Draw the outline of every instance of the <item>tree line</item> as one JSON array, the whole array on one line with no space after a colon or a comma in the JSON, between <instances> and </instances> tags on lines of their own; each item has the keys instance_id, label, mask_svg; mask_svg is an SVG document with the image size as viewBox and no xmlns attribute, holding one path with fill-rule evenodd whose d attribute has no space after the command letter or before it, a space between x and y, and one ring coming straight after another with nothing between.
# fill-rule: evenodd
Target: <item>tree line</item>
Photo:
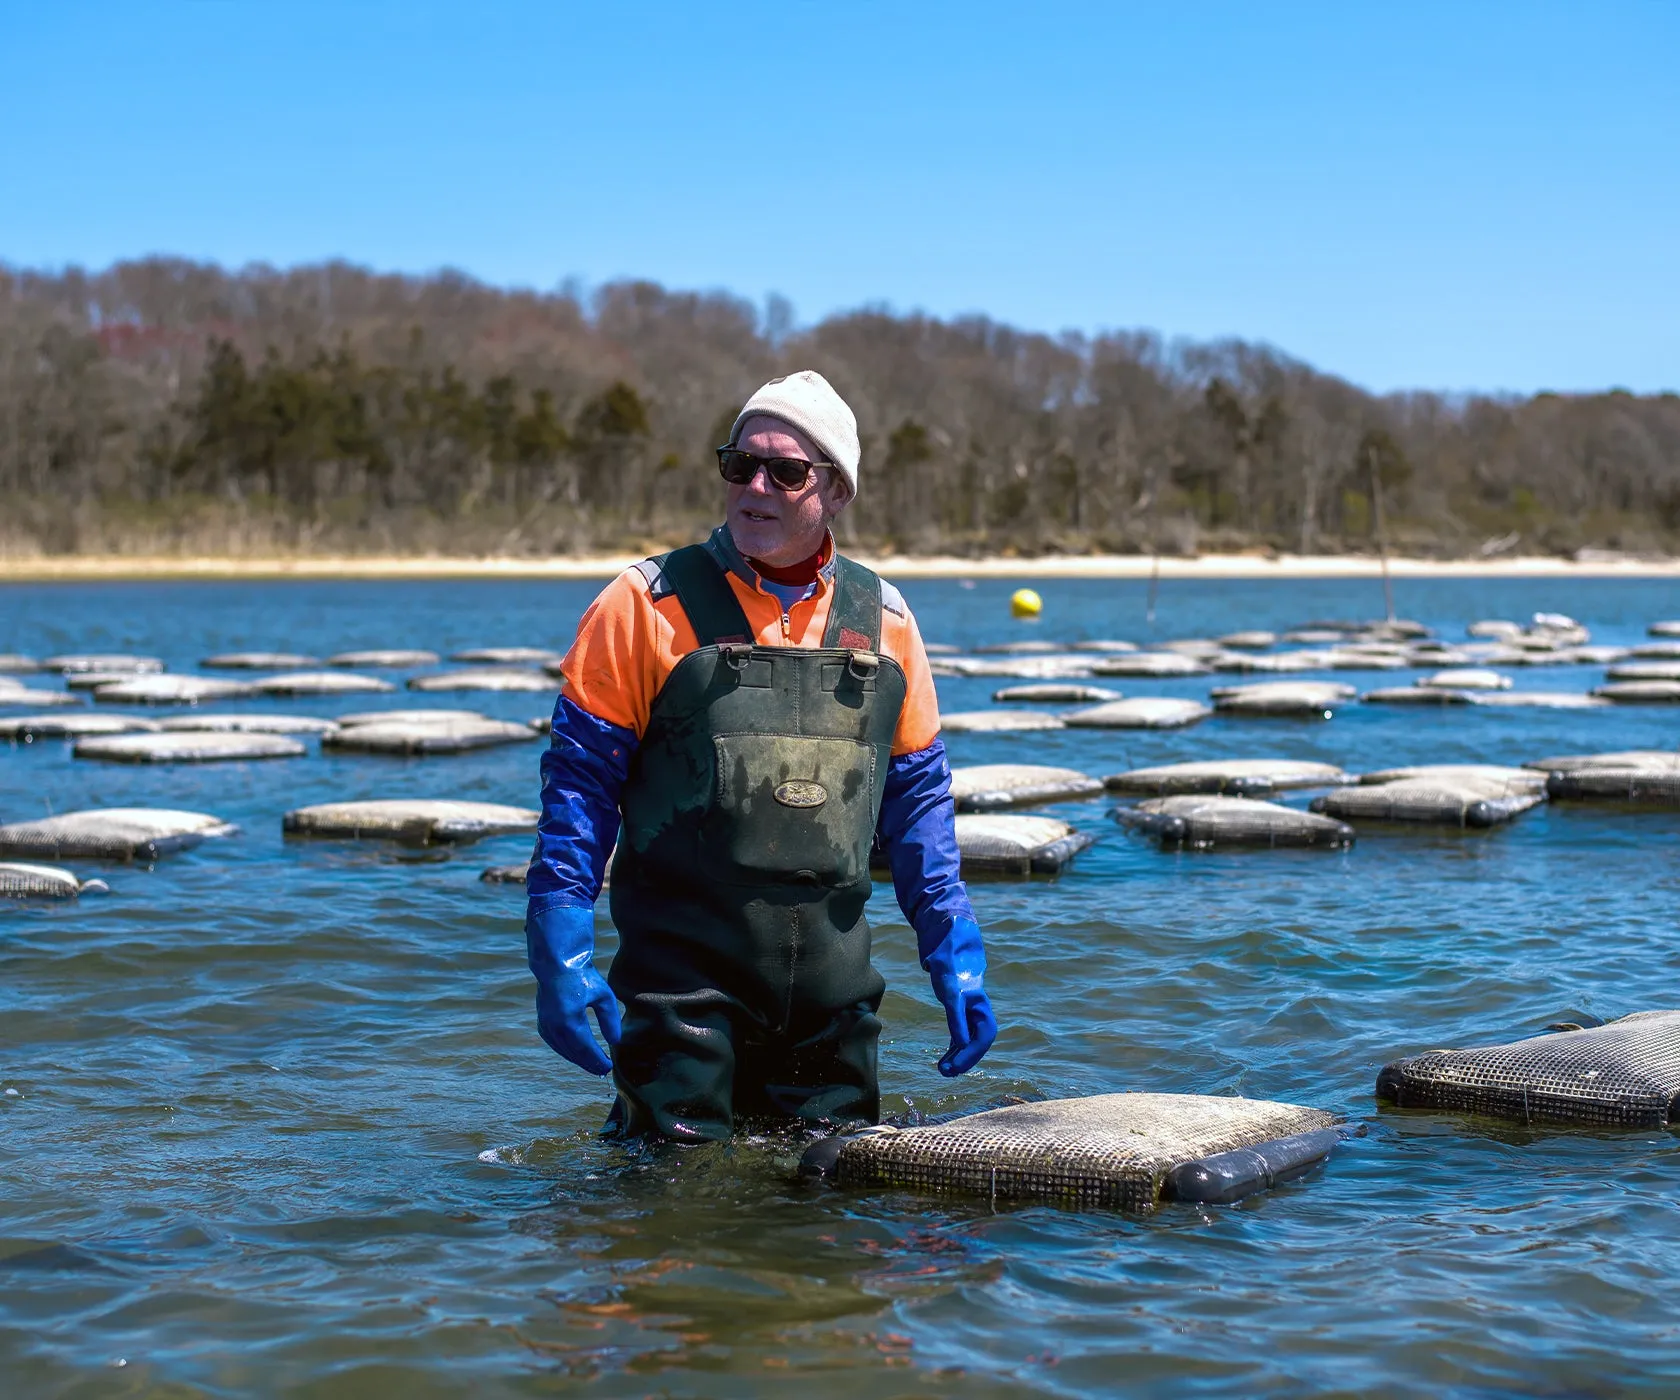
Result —
<instances>
[{"instance_id":1,"label":"tree line","mask_svg":"<svg viewBox=\"0 0 1680 1400\"><path fill-rule=\"evenodd\" d=\"M96 272L0 268L0 544L6 552L421 552L519 554L638 549L695 537L715 521L721 497L711 454L747 395L770 375L805 366L823 371L857 411L863 447L862 494L843 522L849 547L913 552L1366 551L1382 521L1391 548L1429 555L1680 549L1680 396L1371 394L1261 343L1172 341L1150 332L1048 336L973 317L946 320L866 308L795 330L788 306L629 282L549 293L492 288L455 273L394 277L339 263L275 271L148 258Z\"/></svg>"}]
</instances>

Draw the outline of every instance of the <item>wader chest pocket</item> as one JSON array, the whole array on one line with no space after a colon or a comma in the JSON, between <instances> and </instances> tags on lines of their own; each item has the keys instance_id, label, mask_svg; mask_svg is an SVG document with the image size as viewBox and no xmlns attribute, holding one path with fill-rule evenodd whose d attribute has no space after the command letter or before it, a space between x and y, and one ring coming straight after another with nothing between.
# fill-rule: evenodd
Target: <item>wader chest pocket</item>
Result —
<instances>
[{"instance_id":1,"label":"wader chest pocket","mask_svg":"<svg viewBox=\"0 0 1680 1400\"><path fill-rule=\"evenodd\" d=\"M706 816L701 839L702 856L709 870L722 880L834 886L866 878L875 822L873 746L853 739L762 734L716 736L717 782L715 806Z\"/></svg>"}]
</instances>

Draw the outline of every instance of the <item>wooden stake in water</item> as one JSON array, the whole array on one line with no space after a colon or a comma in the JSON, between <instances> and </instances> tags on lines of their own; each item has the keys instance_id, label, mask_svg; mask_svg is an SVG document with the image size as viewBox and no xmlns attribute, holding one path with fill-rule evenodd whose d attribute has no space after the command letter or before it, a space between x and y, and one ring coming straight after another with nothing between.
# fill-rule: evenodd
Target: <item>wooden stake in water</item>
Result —
<instances>
[{"instance_id":1,"label":"wooden stake in water","mask_svg":"<svg viewBox=\"0 0 1680 1400\"><path fill-rule=\"evenodd\" d=\"M1379 550L1387 620L1392 623L1395 619L1395 612L1387 546L1377 447L1373 444L1367 448L1374 527Z\"/></svg>"},{"instance_id":2,"label":"wooden stake in water","mask_svg":"<svg viewBox=\"0 0 1680 1400\"><path fill-rule=\"evenodd\" d=\"M1152 469L1150 476L1150 538L1152 553L1152 565L1146 609L1146 621L1149 628L1154 628L1160 569L1160 557L1158 533L1159 480L1157 470Z\"/></svg>"}]
</instances>

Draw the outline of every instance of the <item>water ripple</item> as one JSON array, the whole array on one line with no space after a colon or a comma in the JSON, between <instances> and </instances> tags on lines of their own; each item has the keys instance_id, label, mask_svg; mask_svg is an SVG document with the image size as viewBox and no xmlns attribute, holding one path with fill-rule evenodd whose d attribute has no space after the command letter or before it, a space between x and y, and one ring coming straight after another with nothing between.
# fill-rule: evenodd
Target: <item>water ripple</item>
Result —
<instances>
[{"instance_id":1,"label":"water ripple","mask_svg":"<svg viewBox=\"0 0 1680 1400\"><path fill-rule=\"evenodd\" d=\"M242 834L156 863L106 869L112 893L71 906L0 908L0 1200L0 1363L14 1393L539 1394L586 1382L594 1393L886 1395L1669 1395L1680 1382L1680 1347L1666 1303L1680 1272L1680 1145L1670 1133L1555 1133L1375 1107L1375 1072L1394 1055L1672 1003L1680 816L1556 807L1492 833L1365 832L1352 851L1166 855L1118 829L1101 800L1053 809L1100 838L1061 881L976 885L1004 1035L978 1073L953 1083L933 1069L945 1038L907 927L882 888L872 904L878 960L889 980L881 1063L889 1113L972 1107L1000 1094L1085 1094L1124 1088L1263 1095L1322 1105L1370 1125L1314 1175L1231 1208L1170 1207L1151 1219L830 1193L792 1179L802 1139L766 1137L705 1149L630 1150L598 1139L606 1090L560 1063L534 1036L517 889L479 884L480 868L524 859L524 836L425 854L282 838L282 810L331 797L452 796L531 802L536 746L428 762L317 755L295 762L152 770L75 763L61 743L0 751L0 818L138 802L201 808L239 823ZM104 647L156 652L182 671L213 650L273 646L564 644L589 585L475 582L10 587L0 651ZM1268 752L1368 768L1421 760L1518 762L1550 751L1675 745L1674 721L1659 709L1402 713L1370 706L1313 726L1216 720L1176 734L954 735L954 762L1031 757L1101 772L1182 758ZM1614 643L1673 610L1664 583L1403 583L1405 609L1452 629L1473 616L1571 610ZM1243 585L1164 586L1162 624L1182 636L1348 611L1347 584ZM909 590L927 636L968 645L1000 635L1007 585L922 583ZM1084 634L1144 636L1142 583L1047 583L1047 615ZM993 681L941 682L952 708L983 707ZM1586 689L1595 671L1521 673L1518 685ZM519 720L545 707L528 696L487 696L486 712ZM1206 681L1138 682L1127 693L1202 694ZM315 715L358 706L302 699L258 704Z\"/></svg>"}]
</instances>

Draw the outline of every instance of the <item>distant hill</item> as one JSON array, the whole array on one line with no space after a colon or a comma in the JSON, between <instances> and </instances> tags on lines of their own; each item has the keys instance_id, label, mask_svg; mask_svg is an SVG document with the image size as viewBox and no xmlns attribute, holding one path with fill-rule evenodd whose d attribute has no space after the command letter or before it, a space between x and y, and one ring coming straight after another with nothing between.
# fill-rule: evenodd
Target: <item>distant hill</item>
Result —
<instances>
[{"instance_id":1,"label":"distant hill","mask_svg":"<svg viewBox=\"0 0 1680 1400\"><path fill-rule=\"evenodd\" d=\"M0 270L0 552L420 552L530 554L630 548L693 537L716 518L721 494L711 455L745 397L768 376L796 367L820 368L857 410L864 446L861 499L845 519L852 544L911 552L1197 551L1261 546L1308 553L1370 548L1375 482L1391 546L1418 555L1680 550L1680 396L1609 393L1502 398L1416 393L1376 397L1261 344L1170 342L1151 332L1051 338L973 317L949 321L863 309L794 331L787 308L625 281L587 295L494 289L455 273L403 278L336 263L278 271L149 258L97 272Z\"/></svg>"}]
</instances>

